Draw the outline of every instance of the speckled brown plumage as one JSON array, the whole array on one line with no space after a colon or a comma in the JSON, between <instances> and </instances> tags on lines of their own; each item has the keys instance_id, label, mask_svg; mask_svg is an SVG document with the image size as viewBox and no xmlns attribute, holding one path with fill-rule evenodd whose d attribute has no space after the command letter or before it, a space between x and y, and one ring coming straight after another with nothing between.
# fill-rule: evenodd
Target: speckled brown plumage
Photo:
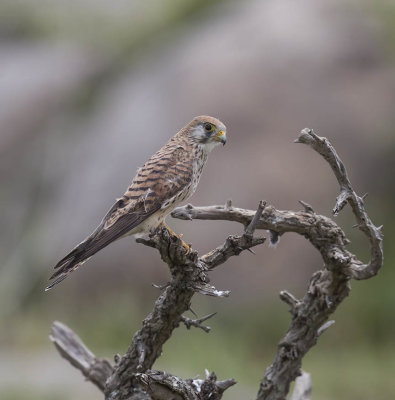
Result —
<instances>
[{"instance_id":1,"label":"speckled brown plumage","mask_svg":"<svg viewBox=\"0 0 395 400\"><path fill-rule=\"evenodd\" d=\"M195 118L174 136L141 167L123 196L112 206L96 230L65 257L55 266L56 272L50 277L55 280L45 289L47 290L60 282L97 252L112 242L123 236L148 233L154 230L163 222L165 217L181 202L189 198L195 191L209 152L218 144L226 142L226 128L220 121L212 117L202 116Z\"/></svg>"}]
</instances>

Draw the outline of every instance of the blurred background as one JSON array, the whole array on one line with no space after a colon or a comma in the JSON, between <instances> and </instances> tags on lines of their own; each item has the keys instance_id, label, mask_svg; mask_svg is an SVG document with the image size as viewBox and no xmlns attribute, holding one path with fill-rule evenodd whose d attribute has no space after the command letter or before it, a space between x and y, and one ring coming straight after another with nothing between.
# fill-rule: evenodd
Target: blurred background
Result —
<instances>
[{"instance_id":1,"label":"blurred background","mask_svg":"<svg viewBox=\"0 0 395 400\"><path fill-rule=\"evenodd\" d=\"M331 140L346 165L355 190L361 195L369 191L366 207L376 225L385 224L385 266L378 276L366 282L352 282L352 292L333 317L336 321L304 360L303 368L312 374L314 399L393 399L395 395L395 330L394 251L390 244L395 230L394 198L395 104L395 1L318 0L214 1L172 0L1 0L0 5L0 191L1 212L0 319L0 399L99 399L103 395L60 357L47 337L52 322L59 319L76 331L97 356L112 358L115 353L124 353L134 333L160 293L151 284L164 284L170 277L157 252L128 238L118 241L94 256L86 265L49 293L43 291L55 263L93 230L114 201L125 191L137 168L195 115L206 114L220 118L228 127L228 144L212 153L192 203L196 205L224 204L231 197L235 206L255 209L261 198L280 209L300 210L299 198L311 204L316 211L329 217L339 188L327 164L309 148L292 142L306 125ZM209 322L212 333L178 328L155 366L186 378L204 375L204 369L214 370L220 379L234 377L239 383L227 392L226 399L254 399L262 374L275 355L277 343L287 330L289 319L288 307L279 300L278 293L284 289L302 297L312 273L323 266L318 253L303 238L290 234L282 237L276 250L263 246L234 258L211 274L217 288L233 292L227 300L195 296L192 307L200 317L213 311L219 314ZM222 244L228 234L239 234L243 228L235 223L208 221L181 221L168 219L169 225L202 253ZM367 240L352 227L354 220L348 208L336 219L351 239L350 250L368 260Z\"/></svg>"}]
</instances>

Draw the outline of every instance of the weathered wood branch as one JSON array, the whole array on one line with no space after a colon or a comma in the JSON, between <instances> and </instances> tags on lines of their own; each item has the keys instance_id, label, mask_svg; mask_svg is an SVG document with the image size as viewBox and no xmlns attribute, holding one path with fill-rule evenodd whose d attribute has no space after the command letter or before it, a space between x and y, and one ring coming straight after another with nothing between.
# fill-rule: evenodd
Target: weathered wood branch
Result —
<instances>
[{"instance_id":1,"label":"weathered wood branch","mask_svg":"<svg viewBox=\"0 0 395 400\"><path fill-rule=\"evenodd\" d=\"M215 315L216 315L216 312L198 319L191 319L185 316L182 316L181 319L185 326L189 329L193 326L194 327L199 328L203 330L207 333L212 329L208 326L205 326L201 324Z\"/></svg>"},{"instance_id":2,"label":"weathered wood branch","mask_svg":"<svg viewBox=\"0 0 395 400\"><path fill-rule=\"evenodd\" d=\"M198 379L183 380L177 377L164 372L152 370L147 370L143 373L134 373L130 378L133 388L129 394L129 398L135 400L143 400L172 399L176 400L189 399L199 400L203 398L216 400L221 398L224 391L236 383L233 379L221 381L217 381L215 374L206 372L206 380ZM81 340L70 328L59 322L54 322L51 331L50 338L54 343L60 354L74 366L82 372L85 377L103 391L107 380L113 372L113 368L109 361L105 360L97 359ZM213 315L201 319L202 322ZM203 392L206 397L200 397Z\"/></svg>"},{"instance_id":3,"label":"weathered wood branch","mask_svg":"<svg viewBox=\"0 0 395 400\"><path fill-rule=\"evenodd\" d=\"M321 155L329 164L333 171L340 186L340 193L337 198L333 213L336 216L343 208L348 203L351 207L357 221L357 226L367 237L370 243L371 255L371 260L367 265L360 262L355 262L350 265L350 271L352 278L359 280L367 279L377 274L383 263L383 257L382 240L383 236L381 231L382 227L377 227L373 224L366 211L364 205L364 199L366 195L360 197L353 189L350 182L344 165L334 148L328 140L315 134L311 129L305 128L294 142L305 144L309 146Z\"/></svg>"},{"instance_id":4,"label":"weathered wood branch","mask_svg":"<svg viewBox=\"0 0 395 400\"><path fill-rule=\"evenodd\" d=\"M350 267L355 264L359 265L360 263L355 256L346 249L346 246L349 242L341 228L333 221L329 218L325 216L303 211L284 211L278 210L271 206L266 206L259 221L257 222L255 230L267 230L274 231L281 235L288 232L298 233L306 238L317 248L325 262L329 264L334 260L340 262L342 266ZM172 213L173 218L186 219L217 220L235 221L240 223L247 227L251 222L256 212L252 210L237 208L228 209L224 206L219 205L204 207L197 207L190 204L177 208Z\"/></svg>"},{"instance_id":5,"label":"weathered wood branch","mask_svg":"<svg viewBox=\"0 0 395 400\"><path fill-rule=\"evenodd\" d=\"M135 335L131 345L126 353L115 367L112 375L107 382L105 392L107 399L127 399L136 383L131 379L134 375L151 369L156 359L160 356L163 344L168 340L172 332L181 322L196 326L200 323L184 318L183 313L189 309L192 297L195 292L220 297L229 295L229 291L221 291L210 285L207 273L209 268L213 268L213 263L210 264L198 256L197 252L193 250L187 252L183 246L181 240L175 236L171 236L166 229L162 229L148 239L137 239L141 243L156 248L160 252L162 260L168 264L172 277L171 282L157 300L151 314L144 320L142 328ZM242 237L232 237L230 245L225 245L213 252L220 254L216 259L216 265L225 262L228 257L238 254L242 251L263 242L252 238L246 240Z\"/></svg>"},{"instance_id":6,"label":"weathered wood branch","mask_svg":"<svg viewBox=\"0 0 395 400\"><path fill-rule=\"evenodd\" d=\"M104 390L106 381L112 372L113 368L109 361L95 357L93 353L86 347L78 336L69 328L65 325L57 321L55 321L52 326L50 336L50 338L61 355L75 367L80 370L85 377L97 386L100 390Z\"/></svg>"},{"instance_id":7,"label":"weathered wood branch","mask_svg":"<svg viewBox=\"0 0 395 400\"><path fill-rule=\"evenodd\" d=\"M261 201L256 211L233 207L230 200L223 206L196 207L189 205L175 209L171 215L176 218L190 220L196 219L237 221L244 226L244 233L240 235L230 235L221 246L200 257L194 249L187 252L180 239L172 235L165 229L160 229L147 239L137 239L140 243L157 249L163 261L168 264L171 275L170 283L160 288L163 292L156 301L153 310L144 320L141 328L134 336L131 344L125 355L117 357L114 367L107 361L96 358L70 329L59 323L54 323L51 333L51 339L62 356L66 358L103 392L108 400L209 399L220 399L224 391L236 382L232 379L218 382L214 373L207 373L206 379L183 380L164 372L152 370L154 363L161 353L163 345L180 324L197 327L209 332L209 328L201 324L213 315L193 320L182 314L190 308L192 296L198 292L206 295L225 297L229 295L228 290L218 290L209 283L208 273L214 268L240 253L264 242L265 237L253 237L256 230L270 230L272 239L291 231L305 237L320 253L324 261L324 269L313 274L303 299L298 299L286 291L280 292L280 297L290 308L292 319L287 333L280 342L274 362L267 368L260 384L256 400L282 400L286 398L291 382L297 378L292 400L306 400L310 398L311 379L300 371L303 357L311 347L315 345L320 335L333 324L328 318L349 293L349 279L366 279L378 273L383 261L381 228L375 227L366 213L362 198L353 191L343 164L329 141L314 134L311 130L305 129L296 141L310 146L328 161L340 185L340 192L334 210L335 216L348 202L356 217L358 226L367 237L371 246L371 261L366 265L345 248L349 242L341 228L330 218L316 214L310 205L301 200L304 211L281 211Z\"/></svg>"},{"instance_id":8,"label":"weathered wood branch","mask_svg":"<svg viewBox=\"0 0 395 400\"><path fill-rule=\"evenodd\" d=\"M325 263L325 269L314 274L304 297L300 301L284 290L279 297L289 305L292 316L291 324L286 335L279 344L279 349L273 364L267 368L261 383L257 398L259 400L284 400L289 390L290 383L300 374L302 358L311 347L315 345L318 338L332 323L328 323L328 318L349 293L349 278L365 279L376 275L383 263L382 236L380 230L373 225L364 208L363 201L353 190L344 165L329 141L316 135L309 129L304 129L296 142L308 144L329 163L341 187L341 192L337 199L334 211L335 216L348 201L357 219L359 227L367 236L371 246L371 261L365 265L353 254L345 248L349 242L341 228L332 220L324 216L315 214L313 208L308 204L302 201L304 212L283 211L277 210L270 206L264 209L259 222L255 221L255 228L274 231L281 235L287 232L294 232L304 236L318 249ZM256 215L255 211L226 206L194 207L190 204L173 210L172 217L190 220L195 219L236 221L248 228Z\"/></svg>"},{"instance_id":9,"label":"weathered wood branch","mask_svg":"<svg viewBox=\"0 0 395 400\"><path fill-rule=\"evenodd\" d=\"M210 328L203 326L202 323L213 315L194 320L188 318L182 315L185 311L189 310L192 296L197 292L207 295L219 297L225 297L229 295L229 290L218 290L209 283L208 271L218 265L225 262L228 258L252 247L264 242L265 238L255 238L251 235L231 236L226 240L224 244L203 257L199 258L197 252L193 250L187 251L178 237L170 235L166 228L161 228L148 239L137 239L138 242L157 249L160 253L162 260L168 264L171 274L171 281L163 287L163 292L156 301L153 311L143 321L142 327L134 336L131 344L125 355L117 358L115 366L106 371L106 375L102 375L99 381L91 379L89 375L89 360L86 365L81 362L72 362L74 353L79 353L85 347L79 339L80 350L75 350L79 346L66 347L70 340L63 340L62 353L76 367L105 393L106 399L117 400L132 399L136 400L145 399L168 399L171 391L174 398L191 399L220 399L224 390L234 384L233 380L217 382L213 373L198 385L196 380L183 381L166 373L151 370L154 363L161 353L163 344L168 340L174 330L181 322L189 328L193 326L198 327L208 332ZM60 342L59 332L54 325L51 335L52 340L56 343ZM69 337L77 337L69 328L62 326L68 331Z\"/></svg>"}]
</instances>

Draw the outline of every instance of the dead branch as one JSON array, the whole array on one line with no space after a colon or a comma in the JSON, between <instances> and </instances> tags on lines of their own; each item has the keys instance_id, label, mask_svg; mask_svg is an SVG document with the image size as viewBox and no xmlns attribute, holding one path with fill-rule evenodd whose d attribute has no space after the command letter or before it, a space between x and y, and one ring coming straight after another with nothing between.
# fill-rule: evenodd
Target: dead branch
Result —
<instances>
[{"instance_id":1,"label":"dead branch","mask_svg":"<svg viewBox=\"0 0 395 400\"><path fill-rule=\"evenodd\" d=\"M122 357L115 367L112 375L107 382L105 391L107 399L126 399L133 388L133 383L130 379L137 373L145 372L151 369L156 359L160 356L163 344L168 340L173 330L182 322L188 321L192 325L198 326L198 322L193 323L181 315L189 309L192 297L196 291L208 295L220 297L229 295L229 291L221 291L210 285L207 273L210 266L193 250L186 252L180 239L170 235L166 229L162 229L147 240L138 240L139 242L158 249L161 255L162 260L168 264L172 277L171 281L157 301L151 314L144 320L142 328L136 333L126 355ZM223 256L222 263L232 254L238 254L243 250L260 243L252 239L247 242L238 237L233 240L237 245L237 251L235 246ZM197 390L192 388L192 392Z\"/></svg>"},{"instance_id":2,"label":"dead branch","mask_svg":"<svg viewBox=\"0 0 395 400\"><path fill-rule=\"evenodd\" d=\"M199 328L203 330L207 333L212 329L208 326L206 326L202 325L203 322L211 318L215 315L216 315L216 312L208 315L204 317L197 319L194 320L184 316L180 317L185 326L189 329L193 326L194 327Z\"/></svg>"},{"instance_id":3,"label":"dead branch","mask_svg":"<svg viewBox=\"0 0 395 400\"><path fill-rule=\"evenodd\" d=\"M371 260L367 265L360 262L355 262L350 265L350 271L352 278L360 280L369 278L377 274L383 263L383 256L381 227L376 227L369 218L364 206L364 199L366 195L360 197L353 189L350 182L344 165L334 148L328 140L315 134L311 129L305 128L301 133L298 139L295 140L296 143L302 143L308 145L321 155L329 164L337 179L340 186L340 193L337 198L333 213L336 216L348 202L351 207L357 221L357 225L362 232L366 235L370 243L371 255Z\"/></svg>"},{"instance_id":4,"label":"dead branch","mask_svg":"<svg viewBox=\"0 0 395 400\"><path fill-rule=\"evenodd\" d=\"M308 144L328 161L341 187L341 192L337 199L333 213L337 214L347 202L351 205L352 210L356 217L359 227L368 238L371 245L371 262L364 264L345 248L349 242L342 230L329 218L315 214L311 206L301 200L304 212L280 211L269 206L265 208L259 221L255 225L256 229L265 229L279 233L294 232L304 236L318 249L325 263L325 269L314 274L304 297L300 301L284 290L279 297L289 305L292 319L288 332L279 344L279 349L273 364L267 368L261 383L257 398L259 400L284 400L289 390L290 383L300 374L302 358L311 347L315 345L319 335L330 326L327 322L329 316L349 293L349 278L365 279L377 274L383 262L382 241L381 230L373 225L364 208L363 201L352 189L343 163L328 140L315 135L311 129L304 129L296 142ZM176 218L185 219L224 220L235 221L247 226L254 220L255 211L221 206L197 207L189 205L175 209L171 215Z\"/></svg>"},{"instance_id":5,"label":"dead branch","mask_svg":"<svg viewBox=\"0 0 395 400\"><path fill-rule=\"evenodd\" d=\"M161 371L152 370L154 363L161 353L163 345L180 323L209 331L202 323L213 315L193 320L182 315L190 309L191 299L196 292L217 297L229 296L228 290L218 290L210 284L208 274L210 270L223 263L229 258L264 242L265 237L253 237L256 230L269 230L274 238L289 232L295 232L305 237L320 253L324 261L324 269L313 274L306 292L302 300L285 291L280 292L280 297L290 308L292 319L287 333L280 342L274 362L267 368L260 384L257 400L282 400L286 398L291 382L298 377L292 400L310 399L311 383L310 377L300 371L303 357L311 347L315 345L320 335L333 324L328 318L349 293L349 279L365 279L376 275L383 262L381 230L373 225L364 208L363 199L354 192L349 181L344 165L329 141L314 134L311 130L304 129L296 142L307 144L319 153L330 165L340 185L341 192L336 201L335 215L349 202L356 217L358 226L367 237L371 246L371 261L366 265L345 248L349 242L341 228L330 218L316 214L310 205L300 200L304 211L281 211L261 201L256 211L233 207L229 199L224 206L196 207L189 205L175 209L171 216L181 219L227 220L241 223L245 230L244 235L230 235L221 246L200 257L195 250L186 251L180 239L170 235L166 229L160 229L147 239L138 239L138 242L157 249L163 261L170 267L171 281L160 288L164 290L155 303L153 310L145 319L140 330L134 335L131 345L124 356L116 358L116 364L112 367L108 361L97 359L70 329L59 323L54 323L51 333L51 338L59 352L104 392L107 400L209 399L220 399L224 391L236 382L232 379L218 382L214 373L207 373L205 380L194 379L184 380Z\"/></svg>"},{"instance_id":6,"label":"dead branch","mask_svg":"<svg viewBox=\"0 0 395 400\"><path fill-rule=\"evenodd\" d=\"M97 386L100 390L104 390L106 380L111 375L113 368L109 361L96 358L92 352L86 347L78 336L69 328L65 325L57 321L55 321L52 326L50 336L51 341L53 342L60 354L74 366L82 372L85 377Z\"/></svg>"},{"instance_id":7,"label":"dead branch","mask_svg":"<svg viewBox=\"0 0 395 400\"><path fill-rule=\"evenodd\" d=\"M207 331L210 329L201 324L212 315L195 320L182 316L185 311L189 310L192 296L197 292L207 295L219 297L227 297L230 291L220 290L209 284L208 271L218 265L224 262L232 255L237 255L241 252L264 242L265 238L255 238L251 236L230 236L223 245L213 251L208 255L199 258L197 252L191 249L188 253L184 248L180 239L170 235L166 229L160 229L148 239L138 239L138 242L155 248L160 252L162 260L168 264L171 274L171 280L157 300L153 310L143 322L142 327L134 336L131 344L124 357L119 357L116 364L100 382L94 382L105 394L107 399L115 400L122 399L130 399L133 392L133 399L164 399L168 399L170 390L176 398L191 399L221 399L223 391L232 385L226 385L234 380L216 382L212 375L198 386L195 380L183 381L168 374L151 371L152 366L161 353L163 344L168 340L174 330L182 321L187 327L195 326ZM73 353L81 351L85 347L79 339L78 343L80 349L76 351L75 346L68 348L69 340L65 340L62 348L70 360ZM58 342L59 330L53 329L51 336L53 341ZM81 363L72 363L87 376L86 367L82 368ZM75 336L71 329L67 328L69 337ZM155 395L151 392L155 385ZM208 397L202 396L205 391ZM182 386L182 391L177 390Z\"/></svg>"}]
</instances>

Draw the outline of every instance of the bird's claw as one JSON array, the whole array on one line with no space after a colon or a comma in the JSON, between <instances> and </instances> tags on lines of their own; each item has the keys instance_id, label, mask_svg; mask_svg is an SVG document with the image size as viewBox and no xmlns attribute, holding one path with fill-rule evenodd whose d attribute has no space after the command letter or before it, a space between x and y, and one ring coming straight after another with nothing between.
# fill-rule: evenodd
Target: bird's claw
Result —
<instances>
[{"instance_id":1,"label":"bird's claw","mask_svg":"<svg viewBox=\"0 0 395 400\"><path fill-rule=\"evenodd\" d=\"M190 246L187 244L182 240L181 239L182 243L182 248L183 246L186 251L186 253L187 255L190 251Z\"/></svg>"},{"instance_id":2,"label":"bird's claw","mask_svg":"<svg viewBox=\"0 0 395 400\"><path fill-rule=\"evenodd\" d=\"M181 240L181 244L184 249L185 249L187 255L190 251L190 246L187 244L182 240L183 234L178 234L174 233L170 227L166 224L164 224L164 226L167 230L170 236L175 237Z\"/></svg>"}]
</instances>

